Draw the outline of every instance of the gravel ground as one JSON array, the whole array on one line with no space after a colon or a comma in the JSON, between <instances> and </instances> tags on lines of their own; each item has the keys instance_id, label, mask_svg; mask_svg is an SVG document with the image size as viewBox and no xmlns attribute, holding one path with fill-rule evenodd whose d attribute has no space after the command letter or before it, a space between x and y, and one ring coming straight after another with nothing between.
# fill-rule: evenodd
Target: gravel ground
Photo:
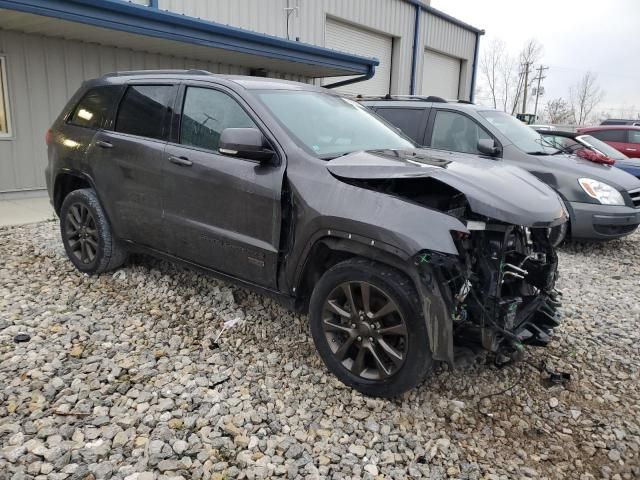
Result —
<instances>
[{"instance_id":1,"label":"gravel ground","mask_svg":"<svg viewBox=\"0 0 640 480\"><path fill-rule=\"evenodd\" d=\"M92 277L79 274L65 258L55 222L0 230L0 478L100 479L209 478L323 477L388 478L640 478L640 235L602 245L566 247L561 254L561 288L564 292L565 320L548 349L528 349L527 361L498 370L485 356L462 370L438 369L426 384L394 401L367 398L347 388L328 374L314 350L304 316L293 315L272 300L167 263L143 257L115 273ZM536 368L542 361L551 369L572 374L568 385L550 385ZM213 341L225 320L240 320L238 325L224 333L216 346ZM13 343L18 331L32 335L29 343Z\"/></svg>"}]
</instances>

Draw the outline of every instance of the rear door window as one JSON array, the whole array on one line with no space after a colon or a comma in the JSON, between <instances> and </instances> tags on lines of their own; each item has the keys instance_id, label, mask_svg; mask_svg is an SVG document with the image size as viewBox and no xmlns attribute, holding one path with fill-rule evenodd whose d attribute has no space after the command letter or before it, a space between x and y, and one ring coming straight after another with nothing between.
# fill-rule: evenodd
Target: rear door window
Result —
<instances>
[{"instance_id":1,"label":"rear door window","mask_svg":"<svg viewBox=\"0 0 640 480\"><path fill-rule=\"evenodd\" d=\"M425 116L425 109L421 108L399 108L384 107L376 109L376 113L397 127L418 144L423 144L424 128L423 120Z\"/></svg>"},{"instance_id":2,"label":"rear door window","mask_svg":"<svg viewBox=\"0 0 640 480\"><path fill-rule=\"evenodd\" d=\"M221 133L226 128L258 128L238 102L225 93L212 89L196 87L187 87L180 128L180 143L217 152Z\"/></svg>"},{"instance_id":3,"label":"rear door window","mask_svg":"<svg viewBox=\"0 0 640 480\"><path fill-rule=\"evenodd\" d=\"M594 137L604 141L626 143L626 134L625 130L607 129L608 130L603 130L587 132Z\"/></svg>"},{"instance_id":4,"label":"rear door window","mask_svg":"<svg viewBox=\"0 0 640 480\"><path fill-rule=\"evenodd\" d=\"M631 143L640 144L640 131L636 130L628 130L629 138L628 142Z\"/></svg>"},{"instance_id":5,"label":"rear door window","mask_svg":"<svg viewBox=\"0 0 640 480\"><path fill-rule=\"evenodd\" d=\"M466 153L480 154L477 148L478 140L483 139L492 139L492 137L475 121L465 115L450 111L438 110L435 117L431 138L431 142L430 146L433 148Z\"/></svg>"},{"instance_id":6,"label":"rear door window","mask_svg":"<svg viewBox=\"0 0 640 480\"><path fill-rule=\"evenodd\" d=\"M82 98L78 103L69 119L68 123L78 126L92 129L109 128L110 118L115 105L118 100L121 90L121 86L101 86L90 89Z\"/></svg>"},{"instance_id":7,"label":"rear door window","mask_svg":"<svg viewBox=\"0 0 640 480\"><path fill-rule=\"evenodd\" d=\"M128 87L120 106L117 117L115 130L119 132L156 139L165 140L168 136L168 122L175 95L175 89L173 85L133 85Z\"/></svg>"}]
</instances>

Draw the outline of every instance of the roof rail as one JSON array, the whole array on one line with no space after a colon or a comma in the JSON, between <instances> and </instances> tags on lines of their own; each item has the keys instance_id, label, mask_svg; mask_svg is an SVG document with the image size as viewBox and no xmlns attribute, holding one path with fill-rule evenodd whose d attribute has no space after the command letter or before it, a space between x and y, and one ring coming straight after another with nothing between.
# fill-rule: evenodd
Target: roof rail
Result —
<instances>
[{"instance_id":1,"label":"roof rail","mask_svg":"<svg viewBox=\"0 0 640 480\"><path fill-rule=\"evenodd\" d=\"M105 74L103 77L131 76L135 75L154 74L156 75L161 74L180 74L203 75L212 75L212 73L206 70L192 69L187 70L183 69L159 69L155 70L142 70L120 71Z\"/></svg>"},{"instance_id":2,"label":"roof rail","mask_svg":"<svg viewBox=\"0 0 640 480\"><path fill-rule=\"evenodd\" d=\"M363 95L359 94L355 96L359 100L411 100L428 102L439 103L447 103L446 99L436 96L404 95L394 95L388 94L383 96L367 95Z\"/></svg>"}]
</instances>

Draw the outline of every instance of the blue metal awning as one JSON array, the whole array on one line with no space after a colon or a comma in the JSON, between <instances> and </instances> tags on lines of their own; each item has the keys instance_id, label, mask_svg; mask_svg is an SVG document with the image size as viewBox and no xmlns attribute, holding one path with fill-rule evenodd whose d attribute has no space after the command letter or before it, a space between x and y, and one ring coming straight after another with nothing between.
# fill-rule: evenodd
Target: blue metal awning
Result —
<instances>
[{"instance_id":1,"label":"blue metal awning","mask_svg":"<svg viewBox=\"0 0 640 480\"><path fill-rule=\"evenodd\" d=\"M95 41L90 27L101 29L101 36L105 36L104 30L124 32L114 37L112 44L136 49L136 37L156 38L156 45L173 46L175 52L178 45L191 46L188 50L202 57L207 51L216 61L314 77L354 75L372 75L379 60L336 51L312 45L263 34L118 0L0 0L0 28L13 29L8 16L2 12L19 12L24 15L45 18L57 24L47 26L45 34L58 34L66 38L88 41ZM43 33L32 28L31 33ZM20 23L11 17L15 24Z\"/></svg>"}]
</instances>

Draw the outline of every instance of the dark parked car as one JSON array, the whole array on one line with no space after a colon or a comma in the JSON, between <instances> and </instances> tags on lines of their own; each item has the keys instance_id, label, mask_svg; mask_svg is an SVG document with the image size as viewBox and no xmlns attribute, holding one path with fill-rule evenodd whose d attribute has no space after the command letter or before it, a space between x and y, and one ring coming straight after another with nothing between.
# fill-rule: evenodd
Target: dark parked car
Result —
<instances>
[{"instance_id":1,"label":"dark parked car","mask_svg":"<svg viewBox=\"0 0 640 480\"><path fill-rule=\"evenodd\" d=\"M603 121L602 120L601 125L605 126L606 125L621 125L640 126L640 119L607 119Z\"/></svg>"},{"instance_id":2,"label":"dark parked car","mask_svg":"<svg viewBox=\"0 0 640 480\"><path fill-rule=\"evenodd\" d=\"M522 169L476 156L424 150L357 103L315 86L263 78L220 76L202 72L169 71L115 73L83 84L47 133L49 162L46 175L50 198L59 217L63 244L70 259L79 271L94 274L121 266L130 250L147 252L190 265L275 297L297 311L308 311L312 337L325 364L341 381L369 395L392 396L412 388L425 377L434 361L453 363L462 345L478 344L497 353L497 358L520 358L523 343L547 344L550 330L558 324L556 291L557 256L548 239L548 229L566 222L566 212L556 193Z\"/></svg>"},{"instance_id":3,"label":"dark parked car","mask_svg":"<svg viewBox=\"0 0 640 480\"><path fill-rule=\"evenodd\" d=\"M628 157L633 158L640 158L640 127L634 126L601 126L597 127L585 127L576 129L579 133L588 134L603 141L624 154Z\"/></svg>"},{"instance_id":4,"label":"dark parked car","mask_svg":"<svg viewBox=\"0 0 640 480\"><path fill-rule=\"evenodd\" d=\"M570 224L559 227L553 231L553 243L559 243L565 235L584 240L605 240L623 237L632 233L640 223L640 181L623 171L594 163L574 155L568 155L546 143L538 133L515 118L503 112L467 103L447 102L437 97L414 97L401 99L389 97L374 99L362 99L362 103L401 129L418 144L450 152L461 152L486 158L503 159L502 163L518 166L528 171L555 189L563 199L570 216Z\"/></svg>"},{"instance_id":5,"label":"dark parked car","mask_svg":"<svg viewBox=\"0 0 640 480\"><path fill-rule=\"evenodd\" d=\"M538 128L537 130L543 137L547 141L557 148L571 154L579 153L581 149L587 149L613 160L614 166L640 179L640 161L630 159L625 155L606 143L590 135L573 132L569 132L556 130L552 131Z\"/></svg>"}]
</instances>

